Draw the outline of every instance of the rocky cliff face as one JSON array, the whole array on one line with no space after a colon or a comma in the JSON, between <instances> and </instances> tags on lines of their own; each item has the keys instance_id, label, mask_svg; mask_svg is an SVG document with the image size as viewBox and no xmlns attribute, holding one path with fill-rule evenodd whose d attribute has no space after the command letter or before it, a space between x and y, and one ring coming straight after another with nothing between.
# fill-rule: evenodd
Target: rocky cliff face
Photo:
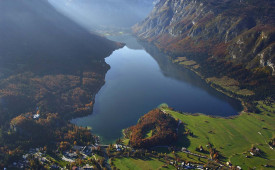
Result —
<instances>
[{"instance_id":1,"label":"rocky cliff face","mask_svg":"<svg viewBox=\"0 0 275 170\"><path fill-rule=\"evenodd\" d=\"M240 64L250 71L255 72L260 70L270 75L275 75L274 65L275 63L275 1L247 0L224 0L220 1L212 0L160 0L151 13L145 20L133 27L134 33L141 39L153 42L161 49L166 52L171 53L175 56L187 55L192 56L191 54L200 54L216 60L230 62L236 65Z\"/></svg>"}]
</instances>

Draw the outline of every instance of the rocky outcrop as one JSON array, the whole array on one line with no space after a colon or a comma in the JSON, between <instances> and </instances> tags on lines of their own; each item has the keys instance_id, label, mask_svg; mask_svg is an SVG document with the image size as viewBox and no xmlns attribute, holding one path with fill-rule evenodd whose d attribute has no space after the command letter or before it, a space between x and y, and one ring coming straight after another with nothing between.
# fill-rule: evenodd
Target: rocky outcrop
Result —
<instances>
[{"instance_id":1,"label":"rocky outcrop","mask_svg":"<svg viewBox=\"0 0 275 170\"><path fill-rule=\"evenodd\" d=\"M209 58L231 62L235 65L241 65L250 71L254 72L260 69L271 75L275 75L274 69L275 57L275 1L247 0L224 0L220 1L212 0L160 0L151 13L145 20L133 27L134 33L141 39L152 42L162 50L177 56L195 54L207 55Z\"/></svg>"}]
</instances>

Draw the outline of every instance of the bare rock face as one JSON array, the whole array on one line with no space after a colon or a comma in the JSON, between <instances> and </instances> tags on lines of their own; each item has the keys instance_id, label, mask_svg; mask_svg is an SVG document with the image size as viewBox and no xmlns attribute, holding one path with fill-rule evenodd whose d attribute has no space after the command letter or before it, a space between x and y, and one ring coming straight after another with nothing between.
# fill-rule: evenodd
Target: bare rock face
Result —
<instances>
[{"instance_id":1,"label":"bare rock face","mask_svg":"<svg viewBox=\"0 0 275 170\"><path fill-rule=\"evenodd\" d=\"M133 27L133 32L141 39L153 42L163 51L179 56L187 53L206 54L210 57L218 60L229 61L236 65L240 64L252 71L256 69L266 67L270 70L269 74L274 75L275 51L275 1L247 0L224 0L220 1L212 0L160 0L155 6L150 15L143 21Z\"/></svg>"}]
</instances>

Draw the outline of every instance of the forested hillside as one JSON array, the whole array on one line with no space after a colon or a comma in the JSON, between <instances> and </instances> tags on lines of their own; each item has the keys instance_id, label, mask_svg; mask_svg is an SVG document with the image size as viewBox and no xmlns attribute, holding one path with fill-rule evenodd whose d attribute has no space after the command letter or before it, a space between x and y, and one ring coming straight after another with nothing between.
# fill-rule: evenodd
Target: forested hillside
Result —
<instances>
[{"instance_id":1,"label":"forested hillside","mask_svg":"<svg viewBox=\"0 0 275 170\"><path fill-rule=\"evenodd\" d=\"M105 63L104 58L110 55L113 51L122 45L90 33L59 13L45 0L2 0L0 3L0 119L0 167L13 160L20 155L21 151L30 147L48 145L54 142L64 142L73 143L74 141L85 142L92 141L90 131L73 126L67 123L70 118L91 113L93 107L94 97L104 82L105 75L110 66ZM85 133L85 140L80 136Z\"/></svg>"}]
</instances>

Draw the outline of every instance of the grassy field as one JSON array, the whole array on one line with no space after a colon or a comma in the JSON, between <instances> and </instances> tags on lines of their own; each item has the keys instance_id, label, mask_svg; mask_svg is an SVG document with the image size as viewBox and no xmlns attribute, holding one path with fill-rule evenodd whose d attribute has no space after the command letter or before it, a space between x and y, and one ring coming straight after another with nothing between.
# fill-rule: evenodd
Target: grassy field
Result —
<instances>
[{"instance_id":1,"label":"grassy field","mask_svg":"<svg viewBox=\"0 0 275 170\"><path fill-rule=\"evenodd\" d=\"M173 63L177 63L177 64L193 68L193 69L197 69L201 66L194 61L193 60L189 60L185 57L179 57L177 58L172 61Z\"/></svg>"},{"instance_id":2,"label":"grassy field","mask_svg":"<svg viewBox=\"0 0 275 170\"><path fill-rule=\"evenodd\" d=\"M190 151L195 152L196 147L203 146L205 149L209 142L221 153L224 158L224 161L231 161L234 165L238 165L246 169L255 167L260 168L267 164L275 166L275 151L267 144L270 140L270 139L275 137L275 118L274 114L270 114L270 110L274 109L275 105L267 106L262 103L264 102L259 102L258 107L262 110L261 114L247 113L244 112L240 115L233 118L215 118L204 115L198 115L182 114L166 108L164 111L172 115L174 118L179 119L184 123L185 129L188 129L194 133L194 137L188 136L188 139L179 139L177 145L181 145L188 148ZM252 146L257 147L263 151L261 157L255 156L248 158L245 157L249 155L249 151ZM183 133L183 128L179 130Z\"/></svg>"},{"instance_id":3,"label":"grassy field","mask_svg":"<svg viewBox=\"0 0 275 170\"><path fill-rule=\"evenodd\" d=\"M173 63L177 63L182 62L187 60L187 58L185 57L179 57L175 59L174 58Z\"/></svg>"},{"instance_id":4,"label":"grassy field","mask_svg":"<svg viewBox=\"0 0 275 170\"><path fill-rule=\"evenodd\" d=\"M167 169L165 170L171 169L175 169L175 168L169 165L165 168L162 166L166 164L165 163L154 158L150 159L142 160L143 159L125 158L116 158L113 162L115 166L121 170L137 170L154 169Z\"/></svg>"},{"instance_id":5,"label":"grassy field","mask_svg":"<svg viewBox=\"0 0 275 170\"><path fill-rule=\"evenodd\" d=\"M47 154L46 157L47 159L61 166L61 167L65 167L68 163L69 162L64 161L59 157L55 156L52 156Z\"/></svg>"},{"instance_id":6,"label":"grassy field","mask_svg":"<svg viewBox=\"0 0 275 170\"><path fill-rule=\"evenodd\" d=\"M149 130L147 134L146 132L146 137L144 138L148 138L152 137L153 133L153 130L150 130L150 132Z\"/></svg>"},{"instance_id":7,"label":"grassy field","mask_svg":"<svg viewBox=\"0 0 275 170\"><path fill-rule=\"evenodd\" d=\"M216 85L220 86L225 89L239 95L248 96L254 95L254 92L247 89L240 89L239 86L239 82L235 80L225 76L224 77L218 78L214 77L210 78L207 78L206 81Z\"/></svg>"},{"instance_id":8,"label":"grassy field","mask_svg":"<svg viewBox=\"0 0 275 170\"><path fill-rule=\"evenodd\" d=\"M196 65L196 62L192 60L188 61L180 62L179 64L187 66L191 66Z\"/></svg>"}]
</instances>

